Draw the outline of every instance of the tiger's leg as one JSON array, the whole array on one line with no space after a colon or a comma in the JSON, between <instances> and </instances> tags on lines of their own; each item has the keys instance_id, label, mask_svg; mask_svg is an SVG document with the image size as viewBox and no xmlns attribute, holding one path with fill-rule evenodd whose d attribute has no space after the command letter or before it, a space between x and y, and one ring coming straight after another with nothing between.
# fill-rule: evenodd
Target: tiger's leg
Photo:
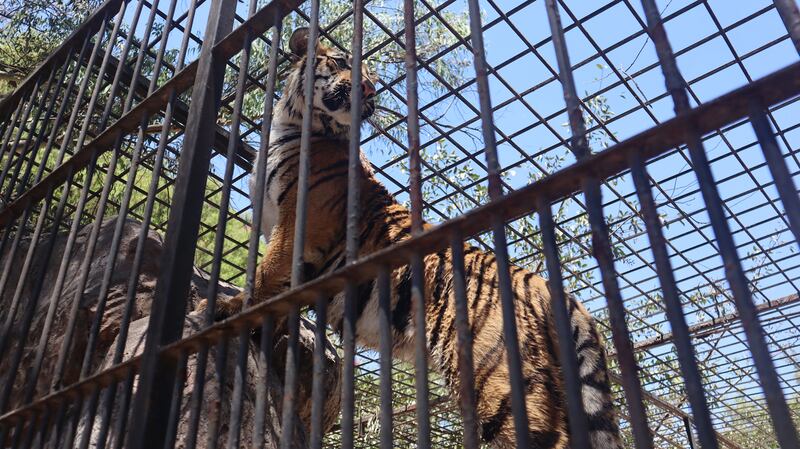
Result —
<instances>
[{"instance_id":1,"label":"tiger's leg","mask_svg":"<svg viewBox=\"0 0 800 449\"><path fill-rule=\"evenodd\" d=\"M261 263L257 266L252 304L261 302L285 290L289 284L291 272L291 264L293 237L293 226L277 227L273 232ZM215 319L220 320L237 313L242 309L245 299L245 293L241 292L234 297L218 300L215 309ZM198 305L194 312L203 313L207 307L207 300L203 299Z\"/></svg>"}]
</instances>

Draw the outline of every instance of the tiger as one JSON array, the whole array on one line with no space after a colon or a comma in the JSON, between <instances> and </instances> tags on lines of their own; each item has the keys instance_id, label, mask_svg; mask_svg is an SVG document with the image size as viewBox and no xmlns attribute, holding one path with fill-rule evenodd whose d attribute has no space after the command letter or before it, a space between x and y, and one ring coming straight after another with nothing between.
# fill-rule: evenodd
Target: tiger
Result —
<instances>
[{"instance_id":1,"label":"tiger","mask_svg":"<svg viewBox=\"0 0 800 449\"><path fill-rule=\"evenodd\" d=\"M306 281L341 268L345 265L345 235L349 137L351 125L351 55L317 41L314 64L313 101L308 189L307 233L303 253ZM275 103L267 153L260 152L256 158L267 157L261 223L261 231L268 244L257 269L252 303L258 303L290 288L300 145L304 100L303 85L309 29L299 27L288 40L293 61L281 98ZM467 306L473 347L475 396L480 438L492 448L502 449L515 447L515 432L511 408L511 391L499 291L497 260L492 253L464 243ZM548 449L569 448L568 418L558 355L558 345L547 280L513 264L510 269L516 310L531 448ZM604 347L593 318L574 296L568 295L568 309L577 353L583 405L588 417L591 444L594 449L619 449L623 448L612 400ZM460 383L455 318L455 301L452 251L448 250L424 256L424 279L425 335L432 369L441 374L452 389L452 399L458 400ZM375 175L366 157L361 151L360 190L359 254L360 258L412 237L410 211L393 197ZM391 292L392 357L412 362L415 336L419 329L412 312L411 269L408 265L390 274ZM356 344L377 350L379 346L378 290L375 280L357 286ZM376 78L366 67L362 67L362 121L375 112ZM328 300L328 321L335 330L341 332L344 312L344 291ZM218 302L217 318L236 314L243 306L244 294ZM252 198L256 197L255 168L249 182ZM205 302L196 309L199 313L205 309Z\"/></svg>"}]
</instances>

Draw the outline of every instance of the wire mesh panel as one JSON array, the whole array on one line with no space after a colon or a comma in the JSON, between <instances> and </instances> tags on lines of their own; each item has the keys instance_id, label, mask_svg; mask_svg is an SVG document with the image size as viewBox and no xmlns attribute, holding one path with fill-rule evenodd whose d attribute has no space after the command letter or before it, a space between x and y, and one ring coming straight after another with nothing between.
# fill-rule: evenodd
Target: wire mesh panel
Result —
<instances>
[{"instance_id":1,"label":"wire mesh panel","mask_svg":"<svg viewBox=\"0 0 800 449\"><path fill-rule=\"evenodd\" d=\"M800 222L797 98L800 93L800 14L793 0L730 2L708 0L498 1L359 0L354 1L106 0L0 107L0 447L314 447L797 448Z\"/></svg>"}]
</instances>

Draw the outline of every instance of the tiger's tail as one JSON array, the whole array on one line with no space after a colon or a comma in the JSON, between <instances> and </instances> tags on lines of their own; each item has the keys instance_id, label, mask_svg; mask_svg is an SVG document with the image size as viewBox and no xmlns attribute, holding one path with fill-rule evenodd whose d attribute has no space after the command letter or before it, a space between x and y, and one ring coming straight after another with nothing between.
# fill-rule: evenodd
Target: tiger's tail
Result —
<instances>
[{"instance_id":1,"label":"tiger's tail","mask_svg":"<svg viewBox=\"0 0 800 449\"><path fill-rule=\"evenodd\" d=\"M592 449L622 449L623 447L612 399L609 374L607 368L605 350L594 319L574 297L570 295L568 302L571 322L575 343L583 404L588 420Z\"/></svg>"}]
</instances>

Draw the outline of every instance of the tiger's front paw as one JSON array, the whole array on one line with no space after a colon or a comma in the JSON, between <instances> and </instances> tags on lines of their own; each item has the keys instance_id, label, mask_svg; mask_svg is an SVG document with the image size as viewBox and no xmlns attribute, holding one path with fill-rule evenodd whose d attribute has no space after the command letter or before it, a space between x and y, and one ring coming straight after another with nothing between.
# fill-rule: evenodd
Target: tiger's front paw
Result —
<instances>
[{"instance_id":1,"label":"tiger's front paw","mask_svg":"<svg viewBox=\"0 0 800 449\"><path fill-rule=\"evenodd\" d=\"M214 321L221 321L232 316L241 311L242 305L242 299L240 294L231 298L220 299L216 302L214 310ZM203 299L198 304L192 313L196 315L204 315L207 313L208 305L208 299Z\"/></svg>"}]
</instances>

